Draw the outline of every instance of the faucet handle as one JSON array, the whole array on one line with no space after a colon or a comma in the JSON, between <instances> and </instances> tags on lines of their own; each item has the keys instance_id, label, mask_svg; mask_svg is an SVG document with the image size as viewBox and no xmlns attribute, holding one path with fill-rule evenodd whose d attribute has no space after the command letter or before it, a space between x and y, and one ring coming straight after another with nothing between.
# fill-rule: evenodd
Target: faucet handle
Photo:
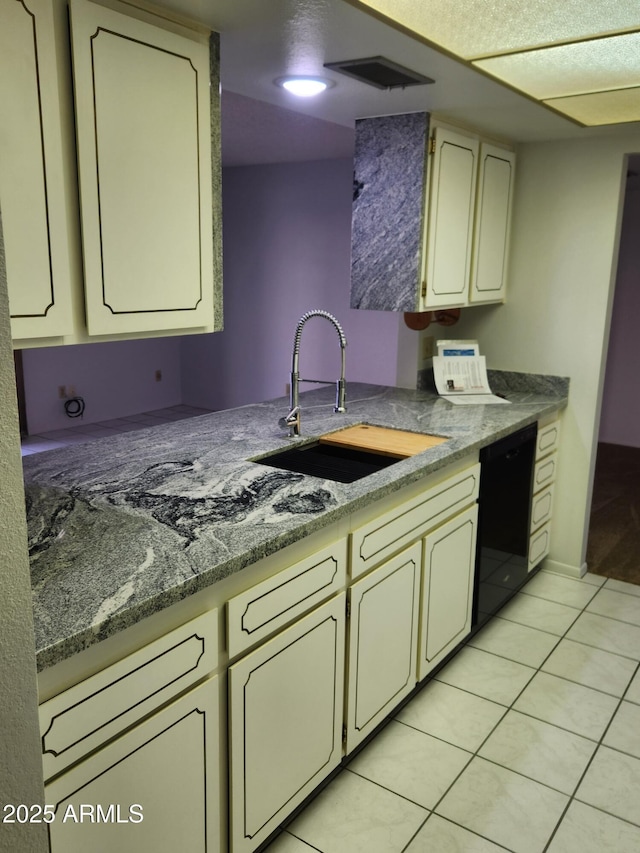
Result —
<instances>
[{"instance_id":1,"label":"faucet handle","mask_svg":"<svg viewBox=\"0 0 640 853\"><path fill-rule=\"evenodd\" d=\"M280 427L285 429L288 428L290 436L300 435L300 407L295 405L286 416L280 418L278 422Z\"/></svg>"}]
</instances>

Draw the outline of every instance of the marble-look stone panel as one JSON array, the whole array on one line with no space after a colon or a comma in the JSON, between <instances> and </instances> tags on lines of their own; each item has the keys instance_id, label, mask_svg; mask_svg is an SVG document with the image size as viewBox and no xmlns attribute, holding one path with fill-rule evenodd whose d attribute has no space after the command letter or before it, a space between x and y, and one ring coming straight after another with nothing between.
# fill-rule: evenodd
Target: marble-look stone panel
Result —
<instances>
[{"instance_id":1,"label":"marble-look stone panel","mask_svg":"<svg viewBox=\"0 0 640 853\"><path fill-rule=\"evenodd\" d=\"M351 308L378 310L415 311L421 272L421 252L426 175L426 146L430 118L426 112L364 119L356 122L352 228Z\"/></svg>"},{"instance_id":2,"label":"marble-look stone panel","mask_svg":"<svg viewBox=\"0 0 640 853\"><path fill-rule=\"evenodd\" d=\"M289 406L284 398L23 457L39 669L43 669L165 607L223 579L395 491L478 451L481 447L566 405L566 396L516 393L510 406L457 407L429 392L355 384L348 387L348 413L333 413L333 389L325 388L301 394L303 436L290 439L277 423ZM262 466L253 460L286 447L307 442L324 433L363 422L448 437L447 442L355 482L346 484Z\"/></svg>"}]
</instances>

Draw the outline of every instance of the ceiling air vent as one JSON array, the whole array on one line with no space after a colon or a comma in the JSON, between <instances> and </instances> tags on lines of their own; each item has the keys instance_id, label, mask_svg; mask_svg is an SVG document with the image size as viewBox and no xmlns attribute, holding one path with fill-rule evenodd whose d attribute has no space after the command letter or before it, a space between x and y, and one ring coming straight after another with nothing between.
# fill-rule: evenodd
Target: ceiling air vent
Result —
<instances>
[{"instance_id":1,"label":"ceiling air vent","mask_svg":"<svg viewBox=\"0 0 640 853\"><path fill-rule=\"evenodd\" d=\"M434 80L404 67L381 56L339 62L325 63L325 67L345 74L360 81L381 89L403 88L410 86L435 83Z\"/></svg>"}]
</instances>

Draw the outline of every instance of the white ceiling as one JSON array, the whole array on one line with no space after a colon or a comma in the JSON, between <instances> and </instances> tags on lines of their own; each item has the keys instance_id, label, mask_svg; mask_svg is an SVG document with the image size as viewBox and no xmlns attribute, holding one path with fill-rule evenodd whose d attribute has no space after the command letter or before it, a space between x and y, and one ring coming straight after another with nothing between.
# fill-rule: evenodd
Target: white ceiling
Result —
<instances>
[{"instance_id":1,"label":"white ceiling","mask_svg":"<svg viewBox=\"0 0 640 853\"><path fill-rule=\"evenodd\" d=\"M155 0L155 4L206 24L221 33L221 78L223 93L223 150L226 164L312 159L328 156L348 156L355 118L425 110L455 122L470 125L489 135L515 142L603 135L621 130L617 127L584 128L507 87L342 0ZM323 67L325 63L380 55L436 80L434 84L383 91ZM298 99L272 82L283 74L313 74L331 78L337 85L313 99Z\"/></svg>"}]
</instances>

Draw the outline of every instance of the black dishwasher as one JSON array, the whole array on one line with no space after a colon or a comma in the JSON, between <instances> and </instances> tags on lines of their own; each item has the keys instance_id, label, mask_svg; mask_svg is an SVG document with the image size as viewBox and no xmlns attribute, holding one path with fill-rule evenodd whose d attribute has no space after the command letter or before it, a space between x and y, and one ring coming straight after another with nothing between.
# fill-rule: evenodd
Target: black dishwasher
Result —
<instances>
[{"instance_id":1,"label":"black dishwasher","mask_svg":"<svg viewBox=\"0 0 640 853\"><path fill-rule=\"evenodd\" d=\"M487 621L529 579L528 560L532 483L537 431L537 424L533 424L494 443L480 451L481 472L479 494L478 534L474 594L473 625L474 631Z\"/></svg>"}]
</instances>

